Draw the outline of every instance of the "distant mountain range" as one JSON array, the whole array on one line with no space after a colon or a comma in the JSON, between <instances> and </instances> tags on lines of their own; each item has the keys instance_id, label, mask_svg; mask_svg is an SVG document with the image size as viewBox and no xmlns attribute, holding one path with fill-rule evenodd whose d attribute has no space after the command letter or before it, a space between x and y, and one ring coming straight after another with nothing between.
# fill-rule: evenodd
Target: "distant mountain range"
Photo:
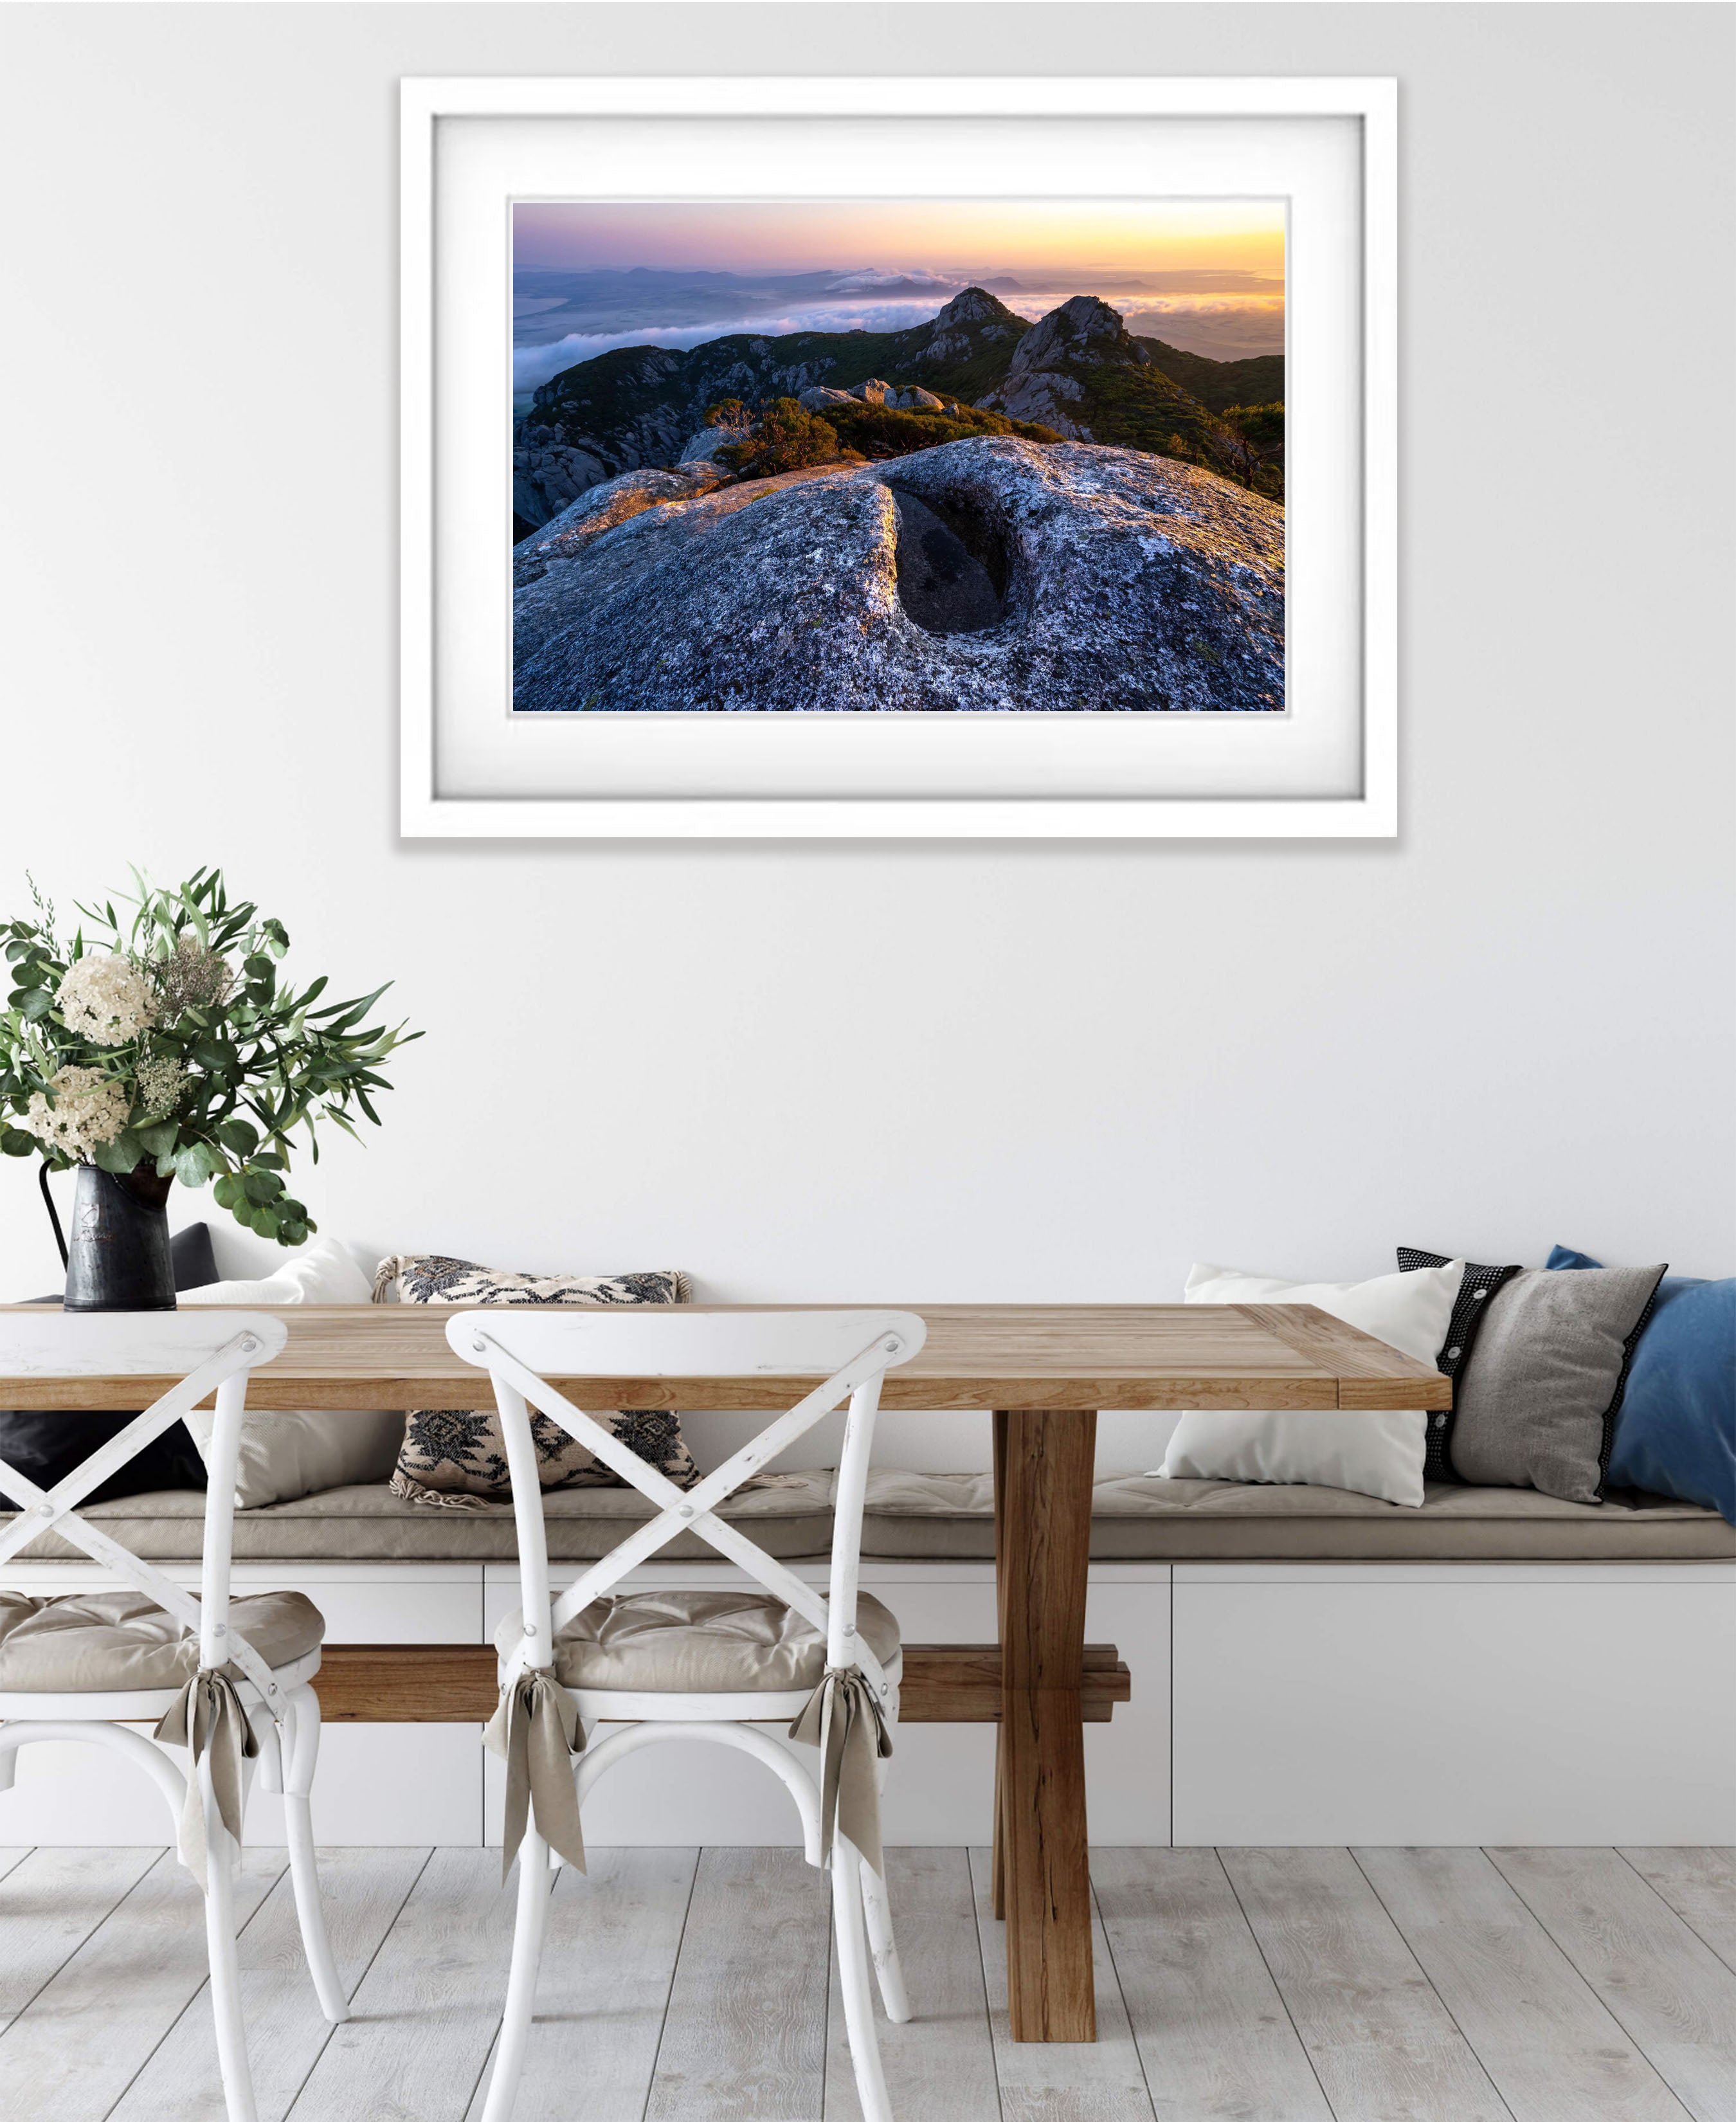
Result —
<instances>
[{"instance_id":1,"label":"distant mountain range","mask_svg":"<svg viewBox=\"0 0 1736 2122\"><path fill-rule=\"evenodd\" d=\"M912 269L884 272L870 267L768 274L636 267L630 269L520 269L514 273L515 344L520 348L552 344L569 335L602 337L632 329L675 331L763 315L771 319L834 305L859 308L866 302L939 302L973 285L997 294L1040 298L1055 281L1001 273L970 276ZM1090 285L1109 296L1282 292L1282 279L1237 271L1213 269L1093 274Z\"/></svg>"},{"instance_id":2,"label":"distant mountain range","mask_svg":"<svg viewBox=\"0 0 1736 2122\"><path fill-rule=\"evenodd\" d=\"M1255 442L1222 415L1231 406L1281 403L1284 386L1281 355L1221 363L1127 333L1119 313L1094 296L1075 297L1033 325L980 285L964 288L931 321L898 331L800 332L777 336L734 334L684 350L653 346L623 347L578 363L539 386L515 431L516 513L528 528L544 523L589 486L629 470L676 464L712 404L730 397L752 404L823 386L843 390L877 377L1049 427L1063 437L1193 461L1272 500L1283 498L1282 443ZM547 276L630 283L635 273ZM728 276L693 274L696 301L707 283ZM519 274L519 294L531 300L534 274ZM837 274L796 277L837 283Z\"/></svg>"}]
</instances>

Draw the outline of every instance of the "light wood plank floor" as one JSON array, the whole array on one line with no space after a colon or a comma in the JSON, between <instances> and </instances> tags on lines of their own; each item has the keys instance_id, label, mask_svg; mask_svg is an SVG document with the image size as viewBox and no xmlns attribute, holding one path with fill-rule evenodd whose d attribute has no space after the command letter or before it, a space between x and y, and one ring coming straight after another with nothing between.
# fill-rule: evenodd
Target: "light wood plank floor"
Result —
<instances>
[{"instance_id":1,"label":"light wood plank floor","mask_svg":"<svg viewBox=\"0 0 1736 2122\"><path fill-rule=\"evenodd\" d=\"M948 1849L889 1852L891 1891L917 2021L880 2031L898 2122L1736 2122L1736 1853L1728 1849L1104 1849L1094 1853L1100 2040L1092 2047L1015 2045L1007 2036L1002 1935L989 1914L986 1854ZM561 1875L520 2111L527 2122L859 2122L829 1953L825 1886L790 1850L594 1850L589 1878ZM334 2033L319 2018L299 1956L290 1883L280 1852L250 1849L238 1888L244 1985L262 2122L474 2122L496 2031L512 1919L496 1851L330 1851L324 1862L334 1945L356 2016ZM6 2122L222 2122L196 1891L165 1853L0 1849L0 2115Z\"/></svg>"}]
</instances>

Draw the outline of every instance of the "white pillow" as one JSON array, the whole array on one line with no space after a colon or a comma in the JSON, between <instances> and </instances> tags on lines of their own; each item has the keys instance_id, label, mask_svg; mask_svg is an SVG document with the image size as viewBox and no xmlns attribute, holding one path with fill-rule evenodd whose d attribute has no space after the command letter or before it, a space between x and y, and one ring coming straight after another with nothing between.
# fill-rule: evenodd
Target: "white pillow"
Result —
<instances>
[{"instance_id":1,"label":"white pillow","mask_svg":"<svg viewBox=\"0 0 1736 2122\"><path fill-rule=\"evenodd\" d=\"M1266 1483L1307 1483L1368 1494L1412 1507L1423 1503L1426 1413L1422 1410L1323 1410L1193 1411L1183 1414L1170 1440L1161 1476ZM1184 1297L1189 1303L1290 1303L1313 1305L1421 1362L1432 1364L1444 1339L1465 1268L1462 1260L1440 1268L1388 1274L1358 1283L1294 1283L1201 1264L1190 1271Z\"/></svg>"},{"instance_id":2,"label":"white pillow","mask_svg":"<svg viewBox=\"0 0 1736 2122\"><path fill-rule=\"evenodd\" d=\"M248 1508L291 1500L326 1489L390 1479L402 1440L404 1419L402 1411L315 1409L279 1412L250 1409L243 1417L236 1474L236 1507ZM208 1305L248 1306L368 1302L371 1293L370 1281L344 1247L335 1240L320 1236L287 1258L275 1274L264 1278L221 1282L181 1292L177 1301L180 1307ZM197 1447L208 1468L214 1414L206 1409L184 1418Z\"/></svg>"}]
</instances>

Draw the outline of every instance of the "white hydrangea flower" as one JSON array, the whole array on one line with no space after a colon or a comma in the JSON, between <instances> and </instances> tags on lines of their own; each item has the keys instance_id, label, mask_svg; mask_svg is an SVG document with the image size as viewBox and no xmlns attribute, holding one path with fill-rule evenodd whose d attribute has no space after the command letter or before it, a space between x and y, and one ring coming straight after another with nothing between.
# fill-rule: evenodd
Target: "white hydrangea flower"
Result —
<instances>
[{"instance_id":1,"label":"white hydrangea flower","mask_svg":"<svg viewBox=\"0 0 1736 2122\"><path fill-rule=\"evenodd\" d=\"M97 1146L115 1138L126 1124L130 1104L124 1087L93 1068L70 1067L59 1071L50 1081L55 1101L52 1107L43 1092L32 1094L21 1122L23 1129L46 1147L55 1148L85 1161Z\"/></svg>"},{"instance_id":2,"label":"white hydrangea flower","mask_svg":"<svg viewBox=\"0 0 1736 2122\"><path fill-rule=\"evenodd\" d=\"M181 1061L171 1056L154 1054L140 1060L135 1074L138 1101L147 1119L155 1119L172 1111L189 1080L189 1071Z\"/></svg>"},{"instance_id":3,"label":"white hydrangea flower","mask_svg":"<svg viewBox=\"0 0 1736 2122\"><path fill-rule=\"evenodd\" d=\"M149 980L127 957L119 955L93 954L74 960L62 979L56 994L59 1012L68 1029L100 1045L115 1046L127 1044L141 1035L155 1021L156 998Z\"/></svg>"}]
</instances>

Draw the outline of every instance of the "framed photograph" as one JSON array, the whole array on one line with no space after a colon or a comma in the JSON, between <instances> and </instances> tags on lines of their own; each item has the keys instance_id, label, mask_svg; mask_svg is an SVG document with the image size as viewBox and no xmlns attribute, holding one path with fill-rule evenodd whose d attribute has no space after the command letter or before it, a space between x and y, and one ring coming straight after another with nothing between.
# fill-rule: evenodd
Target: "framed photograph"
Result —
<instances>
[{"instance_id":1,"label":"framed photograph","mask_svg":"<svg viewBox=\"0 0 1736 2122\"><path fill-rule=\"evenodd\" d=\"M410 80L403 83L403 432L402 831L412 837L1095 837L1393 836L1396 802L1396 86L1388 80Z\"/></svg>"}]
</instances>

